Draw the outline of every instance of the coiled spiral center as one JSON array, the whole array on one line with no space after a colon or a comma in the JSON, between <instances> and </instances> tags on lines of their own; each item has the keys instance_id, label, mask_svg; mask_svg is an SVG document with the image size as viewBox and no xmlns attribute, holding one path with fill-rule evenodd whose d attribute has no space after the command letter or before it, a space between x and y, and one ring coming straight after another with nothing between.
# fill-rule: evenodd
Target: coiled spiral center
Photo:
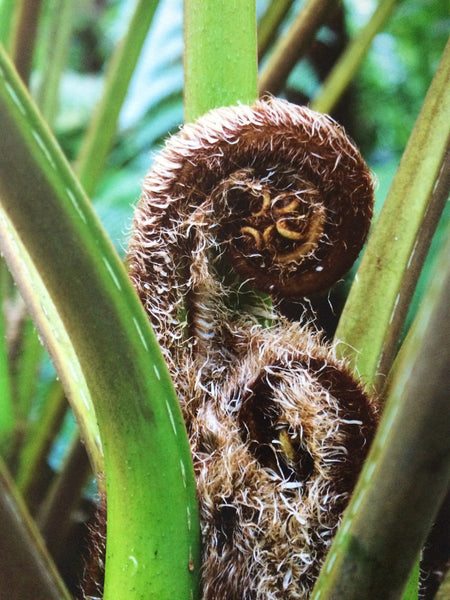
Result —
<instances>
[{"instance_id":1,"label":"coiled spiral center","mask_svg":"<svg viewBox=\"0 0 450 600\"><path fill-rule=\"evenodd\" d=\"M270 284L263 281L264 277L274 273L279 277L281 273L289 274L308 267L312 261L317 262L327 245L327 211L320 191L312 182L302 179L298 174L287 170L281 174L267 168L262 175L255 172L253 168L238 169L219 184L212 193L213 205L218 201L222 207L228 205L227 217L223 220L222 237L227 241L232 263L242 276L250 278L263 288L270 289Z\"/></svg>"}]
</instances>

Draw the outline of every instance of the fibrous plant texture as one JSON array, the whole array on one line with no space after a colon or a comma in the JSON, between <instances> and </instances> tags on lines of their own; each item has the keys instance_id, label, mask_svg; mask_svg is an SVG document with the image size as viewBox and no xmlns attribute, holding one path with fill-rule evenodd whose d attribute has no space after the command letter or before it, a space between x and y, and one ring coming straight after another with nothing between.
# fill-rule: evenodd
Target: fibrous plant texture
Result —
<instances>
[{"instance_id":1,"label":"fibrous plant texture","mask_svg":"<svg viewBox=\"0 0 450 600\"><path fill-rule=\"evenodd\" d=\"M289 323L273 309L270 328L260 322L268 313L267 302L259 294L245 304L248 284L277 298L301 296L326 289L350 267L363 246L372 213L372 184L369 171L355 146L336 123L325 116L274 98L246 106L215 109L170 139L145 180L135 219L128 257L131 279L151 320L169 366L179 396L189 436L197 481L203 541L203 599L257 600L307 598L371 443L377 419L375 404L319 335L300 323Z\"/></svg>"}]
</instances>

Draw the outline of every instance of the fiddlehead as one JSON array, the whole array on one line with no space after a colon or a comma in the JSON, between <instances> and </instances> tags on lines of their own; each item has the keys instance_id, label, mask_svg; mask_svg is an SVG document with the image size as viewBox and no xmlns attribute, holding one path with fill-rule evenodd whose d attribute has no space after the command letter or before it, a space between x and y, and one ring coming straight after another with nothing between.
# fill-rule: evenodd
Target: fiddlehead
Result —
<instances>
[{"instance_id":1,"label":"fiddlehead","mask_svg":"<svg viewBox=\"0 0 450 600\"><path fill-rule=\"evenodd\" d=\"M276 298L298 296L326 289L352 265L366 237L372 210L372 185L369 171L356 148L330 118L272 98L249 107L216 109L170 139L145 180L129 249L130 276L155 329L177 387L191 445L196 473L204 549L203 600L224 597L234 600L306 599L370 444L376 423L376 406L320 337L298 323L290 324L275 314L273 327L264 330L255 313L265 307L261 304L245 315L228 300L236 292L237 276Z\"/></svg>"},{"instance_id":2,"label":"fiddlehead","mask_svg":"<svg viewBox=\"0 0 450 600\"><path fill-rule=\"evenodd\" d=\"M168 356L179 348L184 334L180 319L185 301L192 311L191 323L198 322L197 337L202 333L201 323L208 323L204 337L213 336L222 317L225 278L219 279L214 271L214 256L225 255L219 270L224 273L224 261L253 286L276 297L301 297L327 288L347 271L360 251L367 233L372 212L372 183L369 171L357 149L337 124L328 117L271 97L268 101L257 101L253 107L242 106L216 109L184 128L169 140L145 180L141 200L135 216L133 237L130 246L130 276L151 318ZM190 302L191 294L202 298L200 303Z\"/></svg>"}]
</instances>

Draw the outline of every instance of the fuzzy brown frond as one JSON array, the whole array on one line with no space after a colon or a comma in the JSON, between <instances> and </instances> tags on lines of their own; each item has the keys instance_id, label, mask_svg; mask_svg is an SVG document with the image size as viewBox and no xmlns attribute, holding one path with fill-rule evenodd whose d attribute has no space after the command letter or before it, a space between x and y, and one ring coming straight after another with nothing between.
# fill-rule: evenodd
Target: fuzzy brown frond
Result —
<instances>
[{"instance_id":1,"label":"fuzzy brown frond","mask_svg":"<svg viewBox=\"0 0 450 600\"><path fill-rule=\"evenodd\" d=\"M189 436L197 482L203 543L202 599L255 600L306 600L312 587L370 445L377 422L375 405L319 335L299 323L291 324L272 311L273 327L262 328L261 318L268 310L262 298L255 298L249 312L232 300L244 280L274 296L299 296L322 290L336 281L354 262L366 237L372 212L372 180L359 152L336 123L324 115L273 98L254 105L215 109L170 138L145 180L129 248L130 277L151 320L174 380Z\"/></svg>"},{"instance_id":2,"label":"fuzzy brown frond","mask_svg":"<svg viewBox=\"0 0 450 600\"><path fill-rule=\"evenodd\" d=\"M236 278L231 275L219 279L216 274L218 258L222 275L227 265L253 286L276 297L299 297L329 288L348 270L358 255L366 237L372 213L373 187L369 170L357 149L337 123L327 116L282 100L272 98L258 101L252 106L225 107L213 110L169 139L144 181L142 196L135 215L133 233L129 248L130 276L161 340L169 361L175 360L186 334L183 318L189 309L191 294L202 297L189 319L198 324L196 336L213 337L222 318L220 310L224 303L218 300L230 295L229 284L236 286Z\"/></svg>"}]
</instances>

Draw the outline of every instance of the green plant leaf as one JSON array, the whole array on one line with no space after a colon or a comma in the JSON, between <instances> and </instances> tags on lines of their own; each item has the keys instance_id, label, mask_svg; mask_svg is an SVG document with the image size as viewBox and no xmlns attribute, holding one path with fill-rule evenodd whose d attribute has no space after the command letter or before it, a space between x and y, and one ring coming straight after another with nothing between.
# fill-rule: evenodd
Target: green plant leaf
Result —
<instances>
[{"instance_id":1,"label":"green plant leaf","mask_svg":"<svg viewBox=\"0 0 450 600\"><path fill-rule=\"evenodd\" d=\"M258 23L257 35L258 39L258 53L259 57L264 55L274 38L279 27L292 5L294 0L271 0L265 12Z\"/></svg>"},{"instance_id":2,"label":"green plant leaf","mask_svg":"<svg viewBox=\"0 0 450 600\"><path fill-rule=\"evenodd\" d=\"M27 434L20 452L16 474L16 484L27 504L34 507L36 503L35 493L41 489L44 470L55 434L59 429L68 408L60 382L55 379L49 385L36 419L33 423L28 423Z\"/></svg>"},{"instance_id":3,"label":"green plant leaf","mask_svg":"<svg viewBox=\"0 0 450 600\"><path fill-rule=\"evenodd\" d=\"M53 358L84 431L89 431L97 420L104 460L108 508L108 530L104 599L132 599L168 597L182 600L198 597L199 531L193 469L185 428L171 380L151 328L118 256L47 128L36 111L4 52L0 50L0 237L3 251L40 332Z\"/></svg>"},{"instance_id":4,"label":"green plant leaf","mask_svg":"<svg viewBox=\"0 0 450 600\"><path fill-rule=\"evenodd\" d=\"M47 124L52 125L57 113L59 85L68 54L72 28L74 20L75 6L74 0L53 0L47 3L47 9L52 13L44 36L40 36L43 49L41 76L38 89L35 95L36 101Z\"/></svg>"},{"instance_id":5,"label":"green plant leaf","mask_svg":"<svg viewBox=\"0 0 450 600\"><path fill-rule=\"evenodd\" d=\"M9 48L12 29L11 25L13 17L14 10L15 0L0 0L0 10L1 14L0 25L0 42L7 48Z\"/></svg>"},{"instance_id":6,"label":"green plant leaf","mask_svg":"<svg viewBox=\"0 0 450 600\"><path fill-rule=\"evenodd\" d=\"M11 45L11 56L18 72L24 82L28 85L31 73L37 34L43 0L37 0L33 2L27 2L27 0L17 0L14 5L14 13L12 22L13 28L12 36L10 41Z\"/></svg>"}]
</instances>

